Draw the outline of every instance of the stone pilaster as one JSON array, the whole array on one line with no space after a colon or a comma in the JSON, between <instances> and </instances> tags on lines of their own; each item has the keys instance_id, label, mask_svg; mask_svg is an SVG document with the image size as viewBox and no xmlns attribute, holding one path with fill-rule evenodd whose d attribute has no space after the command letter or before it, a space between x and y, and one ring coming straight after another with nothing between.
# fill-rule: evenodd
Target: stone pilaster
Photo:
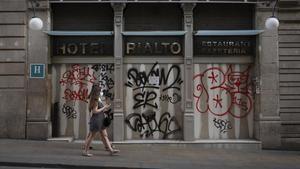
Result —
<instances>
[{"instance_id":1,"label":"stone pilaster","mask_svg":"<svg viewBox=\"0 0 300 169\"><path fill-rule=\"evenodd\" d=\"M186 31L184 39L185 48L184 51L184 105L184 119L183 123L184 135L184 140L186 141L190 141L195 139L194 130L194 122L193 101L193 88L190 86L193 86L193 73L194 75L193 68L193 9L196 5L192 3L185 3L181 5L184 15L184 30Z\"/></svg>"},{"instance_id":2,"label":"stone pilaster","mask_svg":"<svg viewBox=\"0 0 300 169\"><path fill-rule=\"evenodd\" d=\"M259 70L257 74L259 82L257 85L259 85L258 90L256 97L256 106L258 122L256 125L259 125L259 132L258 137L262 142L262 148L279 148L281 145L281 136L280 131L281 123L279 113L279 64L278 41L278 30L266 30L264 27L266 19L272 15L272 11L273 3L268 9L264 6L258 6L256 10L256 29L265 29L264 33L260 34L258 40L259 47L257 46L258 51L257 54L257 67Z\"/></svg>"},{"instance_id":3,"label":"stone pilaster","mask_svg":"<svg viewBox=\"0 0 300 169\"><path fill-rule=\"evenodd\" d=\"M50 90L51 92L50 80L47 75L48 70L49 50L49 43L48 36L42 31L47 30L50 30L50 22L49 4L47 1L43 1L36 9L36 16L42 19L44 27L41 31L31 30L27 26L28 30L27 63L27 90L26 88L27 96L27 102L26 137L29 139L45 139L50 138L52 134L50 114ZM30 78L30 64L45 64L45 78ZM32 6L28 0L28 7L29 9L27 19L27 25L33 15Z\"/></svg>"},{"instance_id":4,"label":"stone pilaster","mask_svg":"<svg viewBox=\"0 0 300 169\"><path fill-rule=\"evenodd\" d=\"M112 6L114 10L114 53L115 73L114 78L115 83L114 90L115 97L114 98L114 115L113 136L113 140L116 141L120 141L124 140L124 114L123 93L124 88L123 75L123 39L122 34L124 22L123 21L123 11L125 7L125 4L121 3L112 3Z\"/></svg>"}]
</instances>

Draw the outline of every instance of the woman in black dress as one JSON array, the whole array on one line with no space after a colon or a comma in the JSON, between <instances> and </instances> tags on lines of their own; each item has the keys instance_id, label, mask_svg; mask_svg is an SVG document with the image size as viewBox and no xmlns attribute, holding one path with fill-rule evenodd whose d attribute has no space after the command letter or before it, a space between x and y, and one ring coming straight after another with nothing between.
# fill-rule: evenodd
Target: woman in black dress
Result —
<instances>
[{"instance_id":1,"label":"woman in black dress","mask_svg":"<svg viewBox=\"0 0 300 169\"><path fill-rule=\"evenodd\" d=\"M93 155L88 152L89 147L97 132L100 132L101 137L104 144L108 149L111 155L120 151L112 148L109 140L107 135L106 128L103 124L104 116L104 112L108 110L111 104L107 104L103 105L100 101L99 103L101 87L97 86L93 86L93 88L90 95L89 108L89 112L91 113L90 124L89 122L90 127L89 128L90 132L87 137L85 143L83 155L86 156L91 156Z\"/></svg>"}]
</instances>

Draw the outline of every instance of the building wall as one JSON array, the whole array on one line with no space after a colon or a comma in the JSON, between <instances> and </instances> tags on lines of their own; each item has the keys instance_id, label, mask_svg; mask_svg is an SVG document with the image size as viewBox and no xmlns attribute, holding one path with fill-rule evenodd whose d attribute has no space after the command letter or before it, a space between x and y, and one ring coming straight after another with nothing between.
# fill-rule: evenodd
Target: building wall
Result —
<instances>
[{"instance_id":1,"label":"building wall","mask_svg":"<svg viewBox=\"0 0 300 169\"><path fill-rule=\"evenodd\" d=\"M299 147L300 132L299 95L299 68L300 64L299 59L299 2L295 0L289 1L280 0L279 18L281 23L279 31L267 31L258 37L257 54L253 62L243 63L243 65L216 63L215 67L219 67L220 75L228 70L253 80L254 86L250 86L249 91L254 92L239 93L233 92L241 98L245 100L243 104L237 106L228 111L229 115L215 120L213 116L214 111L201 112L207 107L217 105L197 105L197 95L186 95L186 90L193 94L192 89L197 82L209 88L206 83L200 80L193 82L193 76L202 75L213 69L211 65L193 61L192 49L186 46L189 51L184 51L185 56L181 59L175 58L176 63L182 72L182 79L189 78L191 82L183 82L180 90L184 103L179 102L175 105L163 102L164 100L155 100L161 110L159 115L165 111L175 111L165 116L178 119L178 123L171 124L170 131L178 131L176 125L183 126L182 131L170 134L170 138L183 139L189 140L207 138L233 138L237 139L244 138L255 138L262 141L264 148L276 148L283 147L288 148ZM33 13L27 0L1 0L0 5L0 94L1 98L0 109L0 137L7 138L45 139L52 136L52 131L57 131L61 133L70 133L78 138L84 138L87 127L87 117L83 115L77 119L67 118L73 116L66 114L58 124L65 125L65 130L59 131L52 117L55 109L56 97L67 98L64 92L67 88L78 89L59 82L64 79L64 73L72 70L73 62L69 60L64 66L51 65L52 67L48 69L48 64L54 61L50 59L49 38L45 33L28 30L27 24ZM148 70L153 62L148 61L143 64L134 62L130 62L135 58L123 58L122 37L120 32L124 27L121 12L123 7L114 6L115 12L113 25L107 26L108 30L113 29L116 34L114 38L114 58L110 57L106 63L115 63L115 101L116 122L113 134L116 140L140 138L139 132L132 132L132 116L128 117L129 113L134 113L134 104L126 102L136 93L122 83L130 80L126 76L131 67L141 72ZM263 29L264 20L270 15L271 11L270 5L256 8L255 27L249 21L241 24L241 26L250 25L256 29ZM41 6L37 9L37 13L44 21L44 30L51 30L49 1L40 1ZM29 66L33 63L40 63L45 64L46 77L42 79L29 79ZM170 25L180 30L190 30L191 16L190 12L182 13L184 25ZM163 57L165 63L158 66L166 71L173 65ZM136 24L133 17L125 28L132 31ZM79 111L86 109L86 104L75 104ZM155 133L152 137L156 139L164 136L167 131L163 133ZM226 120L231 120L235 127L232 132ZM234 99L224 96L229 104L236 104ZM247 74L249 63L254 63L250 74ZM83 128L78 128L79 120L86 124ZM185 42L188 42L192 35L191 31L190 34L185 36ZM218 128L216 124L225 124L225 130ZM150 20L146 20L144 25L137 30L143 30ZM173 95L174 91L169 90L165 95ZM206 24L197 26L211 29ZM178 111L189 112L178 116ZM158 25L156 24L149 30L156 30ZM89 64L80 66L93 67L90 60ZM188 129L193 129L189 132L184 126L191 124ZM277 50L277 42L279 42L279 60ZM64 104L60 104L58 109L63 110ZM80 26L89 25L88 20ZM220 89L217 93L227 95ZM243 19L237 18L231 22L239 21ZM143 105L137 109L143 112ZM226 130L226 136L219 133ZM94 22L95 27L102 23ZM164 93L158 88L158 94ZM126 14L134 16L134 12ZM86 27L78 27L84 31ZM207 123L216 128L208 127ZM279 76L279 84L270 82L277 82ZM208 94L204 99L210 99ZM66 21L56 24L59 26ZM149 94L155 90L148 90ZM75 27L71 26L66 31ZM169 16L170 20L175 19ZM112 24L111 19L108 24ZM155 120L160 121L159 117Z\"/></svg>"},{"instance_id":2,"label":"building wall","mask_svg":"<svg viewBox=\"0 0 300 169\"><path fill-rule=\"evenodd\" d=\"M281 0L279 4L280 9L278 14L280 22L279 33L279 62L280 84L280 115L282 123L281 127L282 139L282 146L286 148L290 148L292 149L296 148L300 149L300 22L300 2L295 0L293 1L283 1Z\"/></svg>"},{"instance_id":3,"label":"building wall","mask_svg":"<svg viewBox=\"0 0 300 169\"><path fill-rule=\"evenodd\" d=\"M121 140L153 139L169 139L186 140L184 133L191 134L190 140L211 139L254 139L254 118L253 75L253 62L255 55L255 36L220 36L196 37L190 32L186 32L190 35L184 43L182 35L164 36L160 35L142 36L129 36L123 33L124 41L116 40L125 48L120 52L124 60L121 74L114 72L116 81L123 75L122 83L115 83L115 89L120 89L124 97L120 98L124 106L121 113L123 117L123 124L116 123L121 127L117 130L125 130ZM57 115L58 136L69 136L79 139L83 139L87 129L88 118L85 114L87 106L87 95L91 89L91 85L100 79L88 79L96 76L98 70L93 70L94 66L85 64L92 59L100 59L92 61L96 63L105 57L110 58L112 53L94 55L95 50L89 51L90 45L103 43L103 51L107 50L106 39L99 37L75 36L71 37L63 36L53 36L51 47L51 60L56 63L51 73L53 84L52 104L55 108L53 113ZM186 23L182 19L187 12L178 4L157 4L127 4L124 13L123 31L133 31L138 34L147 31L182 31ZM110 31L113 25L111 12L112 7L106 4L93 5L89 4L52 4L52 30L57 31L83 30ZM193 5L188 6L195 7L193 16L192 7L188 11L196 22L194 26L189 26L195 30L221 30L252 29L253 25L254 6L250 4L209 4ZM191 102L191 118L193 122L185 123L184 120L186 112L185 105L189 98ZM195 62L190 61L190 70L195 70L183 75L187 70L183 58L188 57L195 58ZM219 10L223 9L222 13L213 13L212 9ZM83 43L87 43L84 49L80 49ZM80 5L82 14L77 14ZM100 17L104 21L98 23ZM219 44L212 47L211 43ZM238 7L242 9L231 11ZM211 20L216 20L217 26ZM218 53L211 49L218 49ZM81 62L80 66L74 63ZM66 15L63 11L68 11ZM230 18L232 22L227 22ZM193 44L188 44L189 40ZM102 11L98 9L106 9Z\"/></svg>"},{"instance_id":4,"label":"building wall","mask_svg":"<svg viewBox=\"0 0 300 169\"><path fill-rule=\"evenodd\" d=\"M1 98L0 107L0 138L25 138L26 124L26 108L27 100L26 93L27 83L26 79L27 73L26 74L27 66L27 29L26 25L27 19L27 5L25 0L1 0L0 3L0 94Z\"/></svg>"},{"instance_id":5,"label":"building wall","mask_svg":"<svg viewBox=\"0 0 300 169\"><path fill-rule=\"evenodd\" d=\"M0 3L0 86L0 94L1 98L0 109L0 137L5 138L17 138L40 139L44 139L51 136L50 109L50 88L47 73L45 78L41 79L29 79L29 66L34 63L45 64L46 69L44 70L47 71L48 59L48 37L41 31L33 31L28 28L28 21L34 15L29 1L25 0L2 0ZM39 1L40 5L37 9L36 13L44 22L44 28L45 30L49 29L48 1Z\"/></svg>"}]
</instances>

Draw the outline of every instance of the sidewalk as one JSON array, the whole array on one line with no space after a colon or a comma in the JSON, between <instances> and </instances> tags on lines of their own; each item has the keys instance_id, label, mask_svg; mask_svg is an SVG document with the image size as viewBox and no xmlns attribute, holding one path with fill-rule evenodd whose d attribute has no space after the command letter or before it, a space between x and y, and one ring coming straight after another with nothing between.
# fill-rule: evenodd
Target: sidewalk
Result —
<instances>
[{"instance_id":1,"label":"sidewalk","mask_svg":"<svg viewBox=\"0 0 300 169\"><path fill-rule=\"evenodd\" d=\"M82 144L76 143L41 141L19 140L0 139L0 168L22 167L27 168L80 168L89 169L87 168L122 169L150 168L159 169L300 169L300 151L285 151L263 150L242 150L214 148L203 148L195 146L158 144L115 144L122 152L117 155L111 156L104 149L102 144L93 144L94 149L91 152L95 155L92 157L85 157L81 156L81 148Z\"/></svg>"}]
</instances>

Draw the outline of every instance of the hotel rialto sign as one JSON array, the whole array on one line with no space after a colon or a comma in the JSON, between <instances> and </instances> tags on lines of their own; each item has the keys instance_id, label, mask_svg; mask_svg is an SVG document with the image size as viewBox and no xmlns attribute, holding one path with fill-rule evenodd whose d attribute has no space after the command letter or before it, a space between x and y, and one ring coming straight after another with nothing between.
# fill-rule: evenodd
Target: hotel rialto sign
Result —
<instances>
[{"instance_id":1,"label":"hotel rialto sign","mask_svg":"<svg viewBox=\"0 0 300 169\"><path fill-rule=\"evenodd\" d=\"M178 56L183 55L184 51L183 36L156 36L152 37L146 36L129 36L123 38L123 52L124 56ZM61 36L59 37L52 37L52 56L113 56L113 45L114 45L112 36L106 37L100 36L102 37L86 37L82 36L66 37ZM255 38L247 36L240 37L236 36L222 36L218 37L194 37L194 56L201 55L253 55L255 46Z\"/></svg>"}]
</instances>

